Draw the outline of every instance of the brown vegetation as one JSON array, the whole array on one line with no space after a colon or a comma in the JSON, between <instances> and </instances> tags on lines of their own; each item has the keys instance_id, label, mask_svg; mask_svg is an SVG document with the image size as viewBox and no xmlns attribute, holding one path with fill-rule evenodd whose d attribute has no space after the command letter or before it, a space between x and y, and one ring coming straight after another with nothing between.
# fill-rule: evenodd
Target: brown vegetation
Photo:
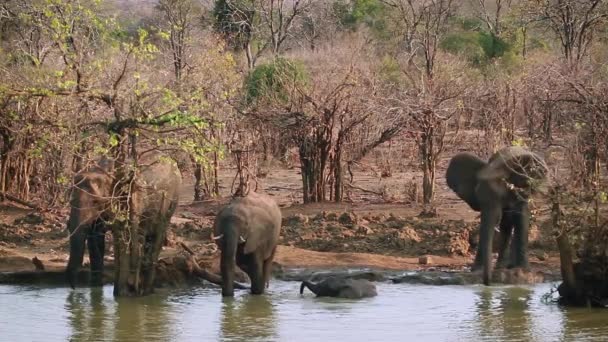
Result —
<instances>
[{"instance_id":1,"label":"brown vegetation","mask_svg":"<svg viewBox=\"0 0 608 342\"><path fill-rule=\"evenodd\" d=\"M174 158L192 190L181 201L197 201L181 210L199 216L202 206L250 188L275 194L280 204L311 203L309 207L284 208L286 212L301 210L302 221L285 227L284 243L320 250L404 254L468 254L472 223L458 221L467 210L445 189L442 174L448 156L466 149L486 158L503 145L522 144L544 155L552 171L549 189L535 201L537 219L553 216L545 231L555 231L562 253L563 297L574 303L601 303L607 295L599 290L607 277L602 267L607 254L605 205L608 137L606 75L608 5L603 1L550 0L484 1L419 0L301 1L218 0L204 5L192 0L162 0L142 3L143 11L128 11L132 3L54 0L49 3L34 1L4 1L0 8L0 199L44 212L45 224L3 221L0 233L2 248L33 246L44 240L54 241L56 254L66 248L61 229L74 174L104 156L117 160L113 187L118 195L111 222L121 222L114 234L130 231L129 183L137 177L138 155L152 149L164 150ZM369 206L373 202L386 206L375 213L341 216L347 206ZM556 246L552 240L543 234L543 248ZM339 208L337 219L328 219L330 208ZM3 215L14 209L1 207Z\"/></svg>"}]
</instances>

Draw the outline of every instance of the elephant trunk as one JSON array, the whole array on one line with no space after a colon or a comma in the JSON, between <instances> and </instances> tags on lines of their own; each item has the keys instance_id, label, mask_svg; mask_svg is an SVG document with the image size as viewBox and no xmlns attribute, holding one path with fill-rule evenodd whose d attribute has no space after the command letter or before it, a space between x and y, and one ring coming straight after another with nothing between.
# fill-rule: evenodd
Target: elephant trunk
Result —
<instances>
[{"instance_id":1,"label":"elephant trunk","mask_svg":"<svg viewBox=\"0 0 608 342\"><path fill-rule=\"evenodd\" d=\"M82 265L84 255L86 232L85 227L79 226L76 209L72 209L68 223L68 230L70 233L70 253L66 273L67 279L71 287L74 289L76 283L78 271Z\"/></svg>"},{"instance_id":2,"label":"elephant trunk","mask_svg":"<svg viewBox=\"0 0 608 342\"><path fill-rule=\"evenodd\" d=\"M480 239L479 252L482 256L481 261L483 265L483 282L486 286L490 285L490 281L492 270L492 253L493 237L494 227L490 225L491 226L482 226L480 232Z\"/></svg>"},{"instance_id":3,"label":"elephant trunk","mask_svg":"<svg viewBox=\"0 0 608 342\"><path fill-rule=\"evenodd\" d=\"M223 235L221 243L221 251L222 249L220 265L222 278L222 296L226 297L230 297L234 296L234 286L233 286L235 274L236 252L237 252L238 238L236 231L233 229L226 229Z\"/></svg>"},{"instance_id":4,"label":"elephant trunk","mask_svg":"<svg viewBox=\"0 0 608 342\"><path fill-rule=\"evenodd\" d=\"M312 292L315 294L318 294L318 290L317 285L309 281L303 281L300 288L300 294L303 294L304 289L307 288Z\"/></svg>"}]
</instances>

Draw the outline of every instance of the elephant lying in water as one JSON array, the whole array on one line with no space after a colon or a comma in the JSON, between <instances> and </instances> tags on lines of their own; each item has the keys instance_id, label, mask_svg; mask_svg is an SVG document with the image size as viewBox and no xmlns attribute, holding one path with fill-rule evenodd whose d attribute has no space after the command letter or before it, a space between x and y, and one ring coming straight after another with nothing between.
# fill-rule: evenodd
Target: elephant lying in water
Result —
<instances>
[{"instance_id":1,"label":"elephant lying in water","mask_svg":"<svg viewBox=\"0 0 608 342\"><path fill-rule=\"evenodd\" d=\"M234 296L234 278L235 264L249 275L251 283L251 293L255 295L263 294L265 288L268 284L271 273L272 264L280 234L282 218L281 212L275 201L267 195L250 192L247 196L235 198L219 212L214 223L214 234L213 238L221 252L220 264L222 279L222 296L227 297Z\"/></svg>"},{"instance_id":2,"label":"elephant lying in water","mask_svg":"<svg viewBox=\"0 0 608 342\"><path fill-rule=\"evenodd\" d=\"M510 146L502 149L495 153L487 163L471 153L459 153L450 160L446 174L447 185L475 211L481 212L480 230L478 247L473 269L483 268L483 283L489 286L491 273L492 255L492 241L494 229L499 224L501 234L497 266L501 266L506 262L509 243L514 230L508 267L513 267L529 268L527 252L529 221L530 214L528 204L528 199L536 190L540 182L545 180L548 172L546 164L540 156L524 148L516 146Z\"/></svg>"},{"instance_id":3,"label":"elephant lying in water","mask_svg":"<svg viewBox=\"0 0 608 342\"><path fill-rule=\"evenodd\" d=\"M73 289L75 285L77 272L82 265L85 248L85 240L89 253L92 285L101 285L103 271L105 248L105 233L108 229L105 222L112 219L112 214L110 209L114 180L111 172L112 166L108 163L88 169L76 175L70 204L71 210L67 225L70 233L70 254L66 271L68 280ZM161 157L159 153L153 152L140 158L140 175L138 179L139 186L135 187L133 195L136 207L135 211L140 221L139 225L143 230L144 246L142 264L142 268L144 276L144 289L151 290L155 267L168 224L177 206L179 197L179 189L182 181L181 174L175 163Z\"/></svg>"},{"instance_id":4,"label":"elephant lying in water","mask_svg":"<svg viewBox=\"0 0 608 342\"><path fill-rule=\"evenodd\" d=\"M309 281L303 281L300 288L300 294L303 294L305 288L307 288L319 297L334 297L354 299L377 296L376 286L370 281L363 279L355 279L336 277L329 277L315 284Z\"/></svg>"}]
</instances>

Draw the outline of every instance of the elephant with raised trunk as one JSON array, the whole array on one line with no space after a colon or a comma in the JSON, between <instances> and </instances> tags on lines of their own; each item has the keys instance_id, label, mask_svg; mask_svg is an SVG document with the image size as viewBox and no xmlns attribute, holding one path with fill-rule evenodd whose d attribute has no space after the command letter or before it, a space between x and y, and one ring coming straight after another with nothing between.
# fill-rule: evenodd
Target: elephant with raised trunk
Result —
<instances>
[{"instance_id":1,"label":"elephant with raised trunk","mask_svg":"<svg viewBox=\"0 0 608 342\"><path fill-rule=\"evenodd\" d=\"M355 299L377 296L376 286L370 281L363 279L355 279L335 277L329 277L325 279L315 284L315 283L308 281L303 281L300 288L300 294L303 294L305 288L307 288L319 297L333 297Z\"/></svg>"},{"instance_id":2,"label":"elephant with raised trunk","mask_svg":"<svg viewBox=\"0 0 608 342\"><path fill-rule=\"evenodd\" d=\"M69 283L74 289L78 271L82 265L85 248L85 242L89 252L91 275L91 285L101 285L103 272L105 248L105 233L108 229L106 222L112 220L111 203L114 180L112 172L113 165L107 162L78 173L75 177L71 200L71 210L67 225L70 233L70 253L66 272ZM139 226L143 234L142 271L145 283L144 288L151 289L154 276L154 264L157 260L170 219L178 205L179 191L182 179L181 174L175 163L155 151L139 158L140 169L137 186L133 186L132 196L134 203L134 211L139 221Z\"/></svg>"},{"instance_id":3,"label":"elephant with raised trunk","mask_svg":"<svg viewBox=\"0 0 608 342\"><path fill-rule=\"evenodd\" d=\"M492 267L492 246L494 227L499 226L501 235L499 241L497 267L507 266L511 268L519 267L525 269L529 267L527 254L529 221L530 214L528 204L529 197L535 193L540 183L546 179L548 170L543 158L537 154L519 146L510 146L497 151L487 162L470 153L459 153L450 160L446 174L447 185L474 210L481 213L479 240L473 270L483 268L483 283L489 286ZM512 234L511 252L507 251Z\"/></svg>"},{"instance_id":4,"label":"elephant with raised trunk","mask_svg":"<svg viewBox=\"0 0 608 342\"><path fill-rule=\"evenodd\" d=\"M213 238L221 251L220 265L222 278L222 296L227 297L234 296L234 274L236 265L249 275L251 283L251 293L255 295L263 294L270 278L273 260L279 239L282 219L281 211L275 201L267 195L251 192L243 197L236 197L219 212L214 223L214 234Z\"/></svg>"}]
</instances>

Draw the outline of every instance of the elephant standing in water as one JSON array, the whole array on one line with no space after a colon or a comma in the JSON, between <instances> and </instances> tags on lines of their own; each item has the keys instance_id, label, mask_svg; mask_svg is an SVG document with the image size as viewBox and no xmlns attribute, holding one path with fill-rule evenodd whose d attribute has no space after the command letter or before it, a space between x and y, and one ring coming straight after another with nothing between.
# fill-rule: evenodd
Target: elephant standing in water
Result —
<instances>
[{"instance_id":1,"label":"elephant standing in water","mask_svg":"<svg viewBox=\"0 0 608 342\"><path fill-rule=\"evenodd\" d=\"M499 225L501 234L499 244L499 256L497 262L497 267L503 266L507 261L507 249L513 232L513 240L511 244L510 261L507 266L513 267L529 268L527 255L529 220L530 214L528 204L528 199L535 191L539 183L546 179L548 170L544 160L538 155L524 148L516 146L510 146L500 150L493 155L487 163L476 156L467 152L457 154L450 160L446 174L447 185L475 211L481 212L481 218L478 247L473 269L483 268L483 281L485 285L489 285L491 276L492 250L492 243L494 228Z\"/></svg>"},{"instance_id":2,"label":"elephant standing in water","mask_svg":"<svg viewBox=\"0 0 608 342\"><path fill-rule=\"evenodd\" d=\"M73 289L75 285L78 271L82 265L85 248L85 240L89 253L92 285L101 285L102 281L105 249L105 233L108 229L105 222L112 219L111 204L114 180L111 172L112 166L108 163L78 173L75 177L71 201L71 210L67 225L70 233L70 254L66 271L68 280ZM144 288L151 289L154 276L154 264L157 260L169 221L177 206L182 178L180 172L175 163L164 158L159 153L153 152L139 159L140 171L137 186L132 194L135 202L135 212L139 219L139 223L144 236L144 245L142 267L145 281Z\"/></svg>"},{"instance_id":3,"label":"elephant standing in water","mask_svg":"<svg viewBox=\"0 0 608 342\"><path fill-rule=\"evenodd\" d=\"M371 282L364 279L354 279L335 277L329 277L315 284L309 281L303 281L300 288L300 294L303 294L304 289L307 288L317 295L317 297L334 297L354 299L377 296L376 286Z\"/></svg>"},{"instance_id":4,"label":"elephant standing in water","mask_svg":"<svg viewBox=\"0 0 608 342\"><path fill-rule=\"evenodd\" d=\"M282 218L281 212L275 201L270 196L251 192L244 197L237 197L233 200L219 212L214 223L214 234L213 238L221 251L221 259L220 264L222 279L222 297L234 297L234 280L235 264L249 275L251 283L251 293L255 295L263 294L268 283L271 273L272 264L279 238Z\"/></svg>"}]
</instances>

